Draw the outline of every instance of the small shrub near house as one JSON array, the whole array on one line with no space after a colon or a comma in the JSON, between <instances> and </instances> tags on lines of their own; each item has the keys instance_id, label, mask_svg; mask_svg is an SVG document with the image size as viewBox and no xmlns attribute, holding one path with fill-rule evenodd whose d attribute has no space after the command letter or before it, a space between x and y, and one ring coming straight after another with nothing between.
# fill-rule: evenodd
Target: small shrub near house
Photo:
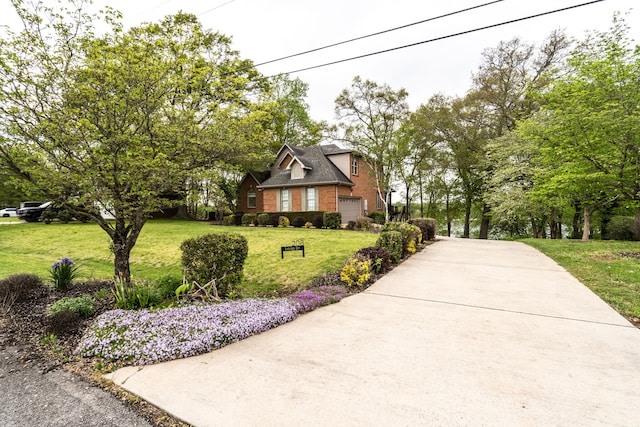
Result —
<instances>
[{"instance_id":1,"label":"small shrub near house","mask_svg":"<svg viewBox=\"0 0 640 427\"><path fill-rule=\"evenodd\" d=\"M278 227L283 228L289 227L290 223L288 217L284 216L280 216L278 222Z\"/></svg>"},{"instance_id":2,"label":"small shrub near house","mask_svg":"<svg viewBox=\"0 0 640 427\"><path fill-rule=\"evenodd\" d=\"M402 258L403 250L403 243L402 234L398 231L382 231L375 245L385 249L389 252L391 263L398 264Z\"/></svg>"},{"instance_id":3,"label":"small shrub near house","mask_svg":"<svg viewBox=\"0 0 640 427\"><path fill-rule=\"evenodd\" d=\"M8 304L9 302L18 303L28 300L31 295L36 291L43 288L43 282L41 278L34 274L28 274L25 273L12 275L0 280L0 303L4 302Z\"/></svg>"},{"instance_id":4,"label":"small shrub near house","mask_svg":"<svg viewBox=\"0 0 640 427\"><path fill-rule=\"evenodd\" d=\"M379 212L375 211L377 212L371 212L368 216L372 219L375 224L379 224L381 225L385 223L385 215L383 212Z\"/></svg>"},{"instance_id":5,"label":"small shrub near house","mask_svg":"<svg viewBox=\"0 0 640 427\"><path fill-rule=\"evenodd\" d=\"M215 233L201 236L186 240L181 244L182 256L182 263L184 270L185 280L189 283L196 282L200 287L208 284L213 287L219 297L224 298L241 281L244 263L248 254L248 246L247 239L242 235L231 233Z\"/></svg>"},{"instance_id":6,"label":"small shrub near house","mask_svg":"<svg viewBox=\"0 0 640 427\"><path fill-rule=\"evenodd\" d=\"M81 318L77 313L70 311L61 311L49 315L46 319L46 326L49 333L59 337L76 331L81 322Z\"/></svg>"},{"instance_id":7,"label":"small shrub near house","mask_svg":"<svg viewBox=\"0 0 640 427\"><path fill-rule=\"evenodd\" d=\"M273 227L277 227L279 226L279 222L280 216L279 214L271 214L270 217L270 223Z\"/></svg>"},{"instance_id":8,"label":"small shrub near house","mask_svg":"<svg viewBox=\"0 0 640 427\"><path fill-rule=\"evenodd\" d=\"M341 212L325 212L323 216L323 223L325 228L332 229L340 229L342 221Z\"/></svg>"},{"instance_id":9,"label":"small shrub near house","mask_svg":"<svg viewBox=\"0 0 640 427\"><path fill-rule=\"evenodd\" d=\"M417 226L402 222L387 222L382 228L382 232L389 231L397 231L401 233L402 239L402 257L415 253L418 245L422 242L422 235L420 230Z\"/></svg>"},{"instance_id":10,"label":"small shrub near house","mask_svg":"<svg viewBox=\"0 0 640 427\"><path fill-rule=\"evenodd\" d=\"M231 214L223 217L223 224L226 226L231 226L235 225L235 216L232 214Z\"/></svg>"},{"instance_id":11,"label":"small shrub near house","mask_svg":"<svg viewBox=\"0 0 640 427\"><path fill-rule=\"evenodd\" d=\"M368 231L371 227L371 225L373 222L372 218L366 217L358 217L356 221L356 228L364 231Z\"/></svg>"},{"instance_id":12,"label":"small shrub near house","mask_svg":"<svg viewBox=\"0 0 640 427\"><path fill-rule=\"evenodd\" d=\"M295 218L294 219L291 224L293 227L298 228L304 227L306 222L304 217L299 216Z\"/></svg>"},{"instance_id":13,"label":"small shrub near house","mask_svg":"<svg viewBox=\"0 0 640 427\"><path fill-rule=\"evenodd\" d=\"M257 215L252 213L244 213L241 220L242 225L246 226L253 225L257 225Z\"/></svg>"},{"instance_id":14,"label":"small shrub near house","mask_svg":"<svg viewBox=\"0 0 640 427\"><path fill-rule=\"evenodd\" d=\"M319 229L323 228L324 223L323 220L324 215L318 214L314 216L312 223L313 227Z\"/></svg>"},{"instance_id":15,"label":"small shrub near house","mask_svg":"<svg viewBox=\"0 0 640 427\"><path fill-rule=\"evenodd\" d=\"M271 225L270 224L270 215L267 213L259 213L257 217L258 225L263 226Z\"/></svg>"}]
</instances>

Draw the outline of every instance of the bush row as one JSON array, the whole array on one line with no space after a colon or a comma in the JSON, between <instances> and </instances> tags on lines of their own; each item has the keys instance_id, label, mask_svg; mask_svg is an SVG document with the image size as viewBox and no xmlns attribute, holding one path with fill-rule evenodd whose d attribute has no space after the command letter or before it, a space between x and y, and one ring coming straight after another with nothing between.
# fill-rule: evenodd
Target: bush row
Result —
<instances>
[{"instance_id":1,"label":"bush row","mask_svg":"<svg viewBox=\"0 0 640 427\"><path fill-rule=\"evenodd\" d=\"M247 226L251 225L258 226L289 227L290 225L297 228L306 227L337 229L341 228L341 212L308 211L302 212L287 212L265 213L238 213L226 216L223 221L224 225L242 225Z\"/></svg>"}]
</instances>

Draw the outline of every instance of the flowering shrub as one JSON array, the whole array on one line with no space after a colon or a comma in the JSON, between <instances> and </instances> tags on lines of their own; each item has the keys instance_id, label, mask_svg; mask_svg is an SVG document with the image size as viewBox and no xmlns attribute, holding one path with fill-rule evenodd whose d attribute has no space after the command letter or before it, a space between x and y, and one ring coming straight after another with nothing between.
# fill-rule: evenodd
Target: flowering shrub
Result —
<instances>
[{"instance_id":1,"label":"flowering shrub","mask_svg":"<svg viewBox=\"0 0 640 427\"><path fill-rule=\"evenodd\" d=\"M302 314L313 310L318 307L331 304L339 301L349 294L343 286L320 286L291 294L289 297L295 305L298 313Z\"/></svg>"},{"instance_id":2,"label":"flowering shrub","mask_svg":"<svg viewBox=\"0 0 640 427\"><path fill-rule=\"evenodd\" d=\"M51 267L50 274L54 283L55 288L59 290L66 290L71 284L73 280L76 276L77 271L77 267L71 259L66 257L54 263Z\"/></svg>"},{"instance_id":3,"label":"flowering shrub","mask_svg":"<svg viewBox=\"0 0 640 427\"><path fill-rule=\"evenodd\" d=\"M289 227L290 223L290 221L288 217L284 216L279 216L278 225L278 227L284 228Z\"/></svg>"},{"instance_id":4,"label":"flowering shrub","mask_svg":"<svg viewBox=\"0 0 640 427\"><path fill-rule=\"evenodd\" d=\"M389 251L381 247L373 246L370 247L366 247L361 249L356 252L356 256L357 255L370 259L372 264L372 270L377 274L384 273L391 269L391 263Z\"/></svg>"},{"instance_id":5,"label":"flowering shrub","mask_svg":"<svg viewBox=\"0 0 640 427\"><path fill-rule=\"evenodd\" d=\"M293 320L297 315L296 305L288 299L266 300L248 299L218 304L180 307L154 311L145 310L135 311L115 310L104 313L96 319L91 327L87 329L76 349L76 353L83 357L95 357L143 365L192 356L213 350Z\"/></svg>"},{"instance_id":6,"label":"flowering shrub","mask_svg":"<svg viewBox=\"0 0 640 427\"><path fill-rule=\"evenodd\" d=\"M356 286L361 287L367 283L368 283L371 278L371 260L362 256L355 255L347 260L342 269L340 275L341 281L350 287Z\"/></svg>"}]
</instances>

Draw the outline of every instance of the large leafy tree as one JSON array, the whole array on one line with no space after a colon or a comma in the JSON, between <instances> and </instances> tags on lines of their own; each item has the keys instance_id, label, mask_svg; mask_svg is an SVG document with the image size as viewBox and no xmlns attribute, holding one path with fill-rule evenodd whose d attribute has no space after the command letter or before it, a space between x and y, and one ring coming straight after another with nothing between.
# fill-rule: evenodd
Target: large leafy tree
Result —
<instances>
[{"instance_id":1,"label":"large leafy tree","mask_svg":"<svg viewBox=\"0 0 640 427\"><path fill-rule=\"evenodd\" d=\"M298 146L308 146L318 144L323 136L323 132L327 127L326 123L313 121L309 114L309 106L306 100L309 85L298 78L292 79L287 75L279 75L271 79L271 93L270 98L273 103L271 112L273 133L275 139L274 152L286 143Z\"/></svg>"},{"instance_id":2,"label":"large leafy tree","mask_svg":"<svg viewBox=\"0 0 640 427\"><path fill-rule=\"evenodd\" d=\"M481 111L484 119L482 125L487 127L485 134L487 141L496 139L500 142L509 144L510 139L498 139L515 128L517 121L530 117L540 106L534 94L549 86L555 76L555 71L568 52L569 42L566 36L561 31L553 31L538 49L534 44L524 42L518 38L500 42L496 47L486 49L482 55L482 62L478 70L474 75L472 88L466 98L466 103ZM488 238L491 205L488 201L493 197L484 197L483 215L480 231L480 238ZM497 165L485 161L485 177L491 177ZM483 191L491 190L485 181Z\"/></svg>"},{"instance_id":3,"label":"large leafy tree","mask_svg":"<svg viewBox=\"0 0 640 427\"><path fill-rule=\"evenodd\" d=\"M344 132L340 139L346 142L359 152L374 174L376 183L371 183L376 186L380 198L384 203L386 215L388 216L388 194L391 188L392 180L396 173L399 165L398 156L401 152L398 148L399 129L410 113L406 99L408 95L405 89L394 90L386 84L381 85L369 80L363 80L357 75L353 80L351 88L344 89L335 101L335 111L341 128Z\"/></svg>"},{"instance_id":4,"label":"large leafy tree","mask_svg":"<svg viewBox=\"0 0 640 427\"><path fill-rule=\"evenodd\" d=\"M540 177L536 190L543 192L551 189L564 194L572 194L584 209L583 241L589 238L589 220L592 212L616 199L624 200L637 208L636 222L640 228L640 123L640 47L634 45L627 36L628 28L622 19L616 15L612 28L606 32L589 34L585 41L581 42L569 58L565 75L556 81L550 90L543 94L544 111L528 125L529 135L539 141L543 158L547 163L556 167L548 168L548 173Z\"/></svg>"},{"instance_id":5,"label":"large leafy tree","mask_svg":"<svg viewBox=\"0 0 640 427\"><path fill-rule=\"evenodd\" d=\"M0 159L13 173L50 198L80 216L92 218L110 237L114 254L115 275L130 279L129 256L150 213L171 206L175 197L166 197L180 192L191 177L207 169L229 164L258 162L267 151L268 135L265 131L270 117L253 102L262 94L261 80L248 61L243 60L230 47L230 40L223 35L203 29L195 16L183 14L168 17L159 23L146 24L124 31L118 23L118 15L110 10L102 17L110 28L104 35L96 36L93 30L96 17L86 14L82 2L70 2L72 9L43 7L40 3L35 10L26 10L20 0L12 1L25 27L18 33L9 31L0 44L0 130L5 138L0 145ZM108 222L98 213L101 206L116 218Z\"/></svg>"}]
</instances>

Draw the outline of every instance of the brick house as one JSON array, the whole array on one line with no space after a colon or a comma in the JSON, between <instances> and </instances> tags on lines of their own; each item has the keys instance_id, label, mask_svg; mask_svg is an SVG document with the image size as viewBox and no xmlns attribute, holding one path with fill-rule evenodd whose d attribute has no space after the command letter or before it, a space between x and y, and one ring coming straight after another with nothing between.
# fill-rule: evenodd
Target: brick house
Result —
<instances>
[{"instance_id":1,"label":"brick house","mask_svg":"<svg viewBox=\"0 0 640 427\"><path fill-rule=\"evenodd\" d=\"M342 222L345 223L375 211L383 212L383 205L377 194L374 175L371 169L358 154L349 149L343 149L333 144L308 147L296 147L285 143L278 152L270 171L262 173L248 173L240 184L238 210L244 213L251 213L293 211L338 211L342 213Z\"/></svg>"}]
</instances>

